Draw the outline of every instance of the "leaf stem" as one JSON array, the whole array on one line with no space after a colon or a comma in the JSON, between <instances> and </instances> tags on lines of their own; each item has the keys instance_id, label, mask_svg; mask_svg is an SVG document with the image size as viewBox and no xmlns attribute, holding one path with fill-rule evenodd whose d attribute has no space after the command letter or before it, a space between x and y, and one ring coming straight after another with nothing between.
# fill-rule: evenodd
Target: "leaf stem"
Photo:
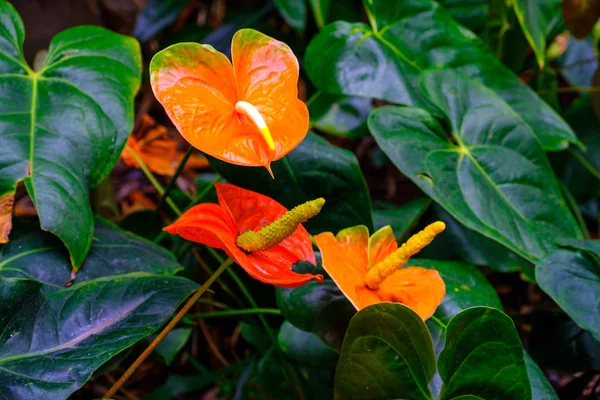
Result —
<instances>
[{"instance_id":1,"label":"leaf stem","mask_svg":"<svg viewBox=\"0 0 600 400\"><path fill-rule=\"evenodd\" d=\"M434 315L433 315L430 317L432 321L436 323L441 329L445 330L447 329L447 325L440 320L442 319L440 319Z\"/></svg>"},{"instance_id":2,"label":"leaf stem","mask_svg":"<svg viewBox=\"0 0 600 400\"><path fill-rule=\"evenodd\" d=\"M103 398L111 398L121 387L143 362L154 350L158 345L176 325L203 294L234 261L230 258L229 258L223 262L215 272L188 300L176 315L135 361L125 372L121 377L106 393Z\"/></svg>"},{"instance_id":3,"label":"leaf stem","mask_svg":"<svg viewBox=\"0 0 600 400\"><path fill-rule=\"evenodd\" d=\"M195 320L202 319L223 317L234 316L240 316L256 314L262 314L281 315L280 310L271 308L251 308L247 309L239 309L227 310L211 312L200 313L188 315L185 319L190 320Z\"/></svg>"},{"instance_id":4,"label":"leaf stem","mask_svg":"<svg viewBox=\"0 0 600 400\"><path fill-rule=\"evenodd\" d=\"M600 172L584 157L576 150L569 146L568 150L582 165L585 168L597 179L600 180Z\"/></svg>"},{"instance_id":5,"label":"leaf stem","mask_svg":"<svg viewBox=\"0 0 600 400\"><path fill-rule=\"evenodd\" d=\"M152 173L147 166L140 156L130 147L126 145L125 149L132 157L135 160L146 177L151 183L160 195L163 196L165 192L165 190ZM167 203L176 214L180 215L181 211L169 197L166 200Z\"/></svg>"},{"instance_id":6,"label":"leaf stem","mask_svg":"<svg viewBox=\"0 0 600 400\"><path fill-rule=\"evenodd\" d=\"M164 192L152 216L147 223L148 228L160 212L162 208L168 199L171 191L175 186L177 179L184 169L185 165L187 162L193 151L193 147L191 145L184 155L175 172L171 179L164 190Z\"/></svg>"}]
</instances>

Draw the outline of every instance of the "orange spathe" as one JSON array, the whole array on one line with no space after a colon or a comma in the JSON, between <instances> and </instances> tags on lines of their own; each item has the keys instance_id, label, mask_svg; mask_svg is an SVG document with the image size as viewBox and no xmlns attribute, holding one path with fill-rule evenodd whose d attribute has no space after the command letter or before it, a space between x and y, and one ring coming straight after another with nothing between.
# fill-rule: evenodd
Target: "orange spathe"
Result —
<instances>
[{"instance_id":1,"label":"orange spathe","mask_svg":"<svg viewBox=\"0 0 600 400\"><path fill-rule=\"evenodd\" d=\"M298 226L291 235L267 250L247 252L241 249L236 242L239 235L249 230L256 231L282 217L288 211L281 204L266 196L225 183L216 183L216 188L219 204L205 203L193 207L181 215L178 220L163 229L172 234L177 234L188 240L204 244L213 248L222 249L251 276L259 281L277 286L288 288L300 286L314 280L320 283L323 279L322 275L299 274L292 271L292 264L304 259L315 266L315 259L309 234L302 225Z\"/></svg>"},{"instance_id":2,"label":"orange spathe","mask_svg":"<svg viewBox=\"0 0 600 400\"><path fill-rule=\"evenodd\" d=\"M425 320L431 316L442 301L445 294L445 284L437 271L418 267L410 267L400 268L382 281L377 289L371 289L366 285L365 278L369 270L382 262L399 248L391 227L387 226L376 232L370 237L367 226L357 226L341 230L335 237L330 231L314 236L315 241L321 252L323 267L344 294L358 310L377 303L386 301L402 303L415 311Z\"/></svg>"},{"instance_id":3,"label":"orange spathe","mask_svg":"<svg viewBox=\"0 0 600 400\"><path fill-rule=\"evenodd\" d=\"M242 29L234 35L231 48L233 62L210 46L193 43L182 43L171 46L160 52L153 58L150 68L151 83L154 93L179 131L187 141L203 152L229 163L246 166L263 166L270 170L270 163L284 156L300 143L307 134L309 122L308 108L298 97L297 87L299 74L298 61L289 47L283 43L252 29Z\"/></svg>"}]
</instances>

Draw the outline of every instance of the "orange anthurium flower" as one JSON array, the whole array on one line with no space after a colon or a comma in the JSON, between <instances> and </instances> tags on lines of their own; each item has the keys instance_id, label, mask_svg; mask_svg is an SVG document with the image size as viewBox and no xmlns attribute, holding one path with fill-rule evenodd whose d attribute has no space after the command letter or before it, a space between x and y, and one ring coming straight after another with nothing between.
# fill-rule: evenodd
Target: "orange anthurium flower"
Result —
<instances>
[{"instance_id":1,"label":"orange anthurium flower","mask_svg":"<svg viewBox=\"0 0 600 400\"><path fill-rule=\"evenodd\" d=\"M174 124L187 141L200 150L221 160L234 164L246 166L263 166L270 170L270 163L284 156L300 143L307 134L309 119L307 107L298 97L299 64L291 49L283 43L252 29L242 29L234 35L231 49L232 61L211 46L194 43L182 43L173 45L156 54L151 62L150 69L151 84L156 97L161 103Z\"/></svg>"},{"instance_id":2,"label":"orange anthurium flower","mask_svg":"<svg viewBox=\"0 0 600 400\"><path fill-rule=\"evenodd\" d=\"M319 212L324 203L323 199L313 200L288 211L279 203L266 196L228 184L216 183L219 205L207 203L195 206L181 215L180 219L163 229L172 234L178 234L185 239L223 250L252 277L262 282L288 288L300 286L314 280L321 283L323 279L322 275L298 274L292 271L292 265L300 260L305 260L315 265L315 258L309 234L301 224Z\"/></svg>"},{"instance_id":3,"label":"orange anthurium flower","mask_svg":"<svg viewBox=\"0 0 600 400\"><path fill-rule=\"evenodd\" d=\"M323 266L344 294L358 310L373 304L386 301L401 303L411 308L425 320L431 316L442 301L445 294L445 284L437 271L418 267L410 267L402 268L411 257L432 241L435 236L446 228L443 222L436 222L415 235L399 248L397 244L391 227L387 226L374 233L370 238L367 226L356 226L342 230L335 236L329 232L322 233L314 237L321 252Z\"/></svg>"},{"instance_id":4,"label":"orange anthurium flower","mask_svg":"<svg viewBox=\"0 0 600 400\"><path fill-rule=\"evenodd\" d=\"M126 145L133 150L144 162L152 172L162 175L173 176L179 164L184 156L184 152L178 150L176 141L168 135L167 128L155 122L155 120L147 114L143 114L140 121L140 126L129 138ZM209 167L209 163L206 157L193 153L186 163L185 168L187 170ZM121 153L121 159L129 166L139 168L137 161L125 150Z\"/></svg>"}]
</instances>

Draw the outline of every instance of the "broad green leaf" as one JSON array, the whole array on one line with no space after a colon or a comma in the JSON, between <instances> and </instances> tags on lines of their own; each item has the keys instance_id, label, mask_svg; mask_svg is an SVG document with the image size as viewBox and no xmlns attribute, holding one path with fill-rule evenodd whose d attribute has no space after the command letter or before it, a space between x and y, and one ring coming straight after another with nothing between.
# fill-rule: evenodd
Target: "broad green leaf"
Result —
<instances>
[{"instance_id":1,"label":"broad green leaf","mask_svg":"<svg viewBox=\"0 0 600 400\"><path fill-rule=\"evenodd\" d=\"M306 103L309 109L311 125L320 131L333 135L348 138L356 138L369 135L366 125L366 121L371 110L371 100L366 98L330 95L322 92L318 92Z\"/></svg>"},{"instance_id":2,"label":"broad green leaf","mask_svg":"<svg viewBox=\"0 0 600 400\"><path fill-rule=\"evenodd\" d=\"M171 275L182 269L173 255L161 247L119 229L109 222L97 217L95 223L94 240L88 256L75 278L75 283L133 272L144 272L161 275ZM18 222L11 234L11 241L0 250L0 275L27 278L41 281L49 285L60 287L71 280L71 267L59 239L28 224Z\"/></svg>"},{"instance_id":3,"label":"broad green leaf","mask_svg":"<svg viewBox=\"0 0 600 400\"><path fill-rule=\"evenodd\" d=\"M494 288L488 281L484 275L478 269L471 265L459 262L421 259L416 258L410 260L406 266L418 266L438 271L446 286L446 294L442 302L436 311L435 316L439 318L442 322L447 323L453 316L470 307L477 306L486 306L496 308L502 311L502 304Z\"/></svg>"},{"instance_id":4,"label":"broad green leaf","mask_svg":"<svg viewBox=\"0 0 600 400\"><path fill-rule=\"evenodd\" d=\"M287 23L294 29L301 32L305 29L306 25L306 13L307 13L305 0L274 0L275 5Z\"/></svg>"},{"instance_id":5,"label":"broad green leaf","mask_svg":"<svg viewBox=\"0 0 600 400\"><path fill-rule=\"evenodd\" d=\"M446 223L446 234L438 240L433 243L433 246L441 246L443 249L443 258L437 257L435 259L443 259L456 258L473 265L482 266L487 266L499 272L509 272L522 271L530 280L534 280L534 266L530 263L501 244L466 227L456 220L440 207L436 205L435 210L436 218ZM435 254L435 247L432 247L432 254Z\"/></svg>"},{"instance_id":6,"label":"broad green leaf","mask_svg":"<svg viewBox=\"0 0 600 400\"><path fill-rule=\"evenodd\" d=\"M474 32L479 34L484 31L488 17L489 5L490 0L437 0L456 20Z\"/></svg>"},{"instance_id":7,"label":"broad green leaf","mask_svg":"<svg viewBox=\"0 0 600 400\"><path fill-rule=\"evenodd\" d=\"M113 242L100 241L89 254L73 286L65 288L64 284L70 271L68 255L58 247L58 240L50 235L34 229L18 227L13 234L19 233L12 243L6 245L0 258L0 342L0 398L65 399L88 380L94 371L111 358L161 327L187 295L198 287L194 282L172 275L180 268L168 252L140 239L132 238L115 228L98 220L97 237L117 237Z\"/></svg>"},{"instance_id":8,"label":"broad green leaf","mask_svg":"<svg viewBox=\"0 0 600 400\"><path fill-rule=\"evenodd\" d=\"M305 64L309 77L318 88L326 93L377 98L392 102L425 108L436 114L436 111L422 94L417 84L417 75L428 67L448 67L472 76L497 93L529 126L547 150L560 150L577 141L575 135L566 123L526 85L487 50L485 44L471 32L459 24L438 4L429 0L410 0L399 2L392 0L364 1L372 27L359 23L335 22L323 28L309 44L305 57Z\"/></svg>"},{"instance_id":9,"label":"broad green leaf","mask_svg":"<svg viewBox=\"0 0 600 400\"><path fill-rule=\"evenodd\" d=\"M600 340L600 287L600 240L570 240L561 242L573 250L565 249L557 250L536 265L536 278L541 288L582 328L589 331L596 340Z\"/></svg>"},{"instance_id":10,"label":"broad green leaf","mask_svg":"<svg viewBox=\"0 0 600 400\"><path fill-rule=\"evenodd\" d=\"M190 0L149 0L136 19L133 36L142 42L148 41L156 34L169 25L174 22L179 14Z\"/></svg>"},{"instance_id":11,"label":"broad green leaf","mask_svg":"<svg viewBox=\"0 0 600 400\"><path fill-rule=\"evenodd\" d=\"M264 168L251 168L236 166L211 158L211 164L227 181L250 190L256 191L275 199L289 209L306 201L321 197L325 198L326 203L321 212L303 225L313 234L325 231L337 231L350 226L362 224L372 227L370 198L366 182L354 153L334 146L315 134L309 133L302 143L285 157L271 164L275 179L272 179Z\"/></svg>"},{"instance_id":12,"label":"broad green leaf","mask_svg":"<svg viewBox=\"0 0 600 400\"><path fill-rule=\"evenodd\" d=\"M278 342L283 352L291 358L304 365L330 367L334 367L338 359L338 354L320 340L315 334L301 330L286 320L281 327L278 336Z\"/></svg>"},{"instance_id":13,"label":"broad green leaf","mask_svg":"<svg viewBox=\"0 0 600 400\"><path fill-rule=\"evenodd\" d=\"M565 313L558 311L551 311L537 310L530 315L532 328L528 340L528 350L534 360L542 367L562 371L574 373L589 370L600 370L600 341L595 340L590 333L582 329Z\"/></svg>"},{"instance_id":14,"label":"broad green leaf","mask_svg":"<svg viewBox=\"0 0 600 400\"><path fill-rule=\"evenodd\" d=\"M473 307L462 312L454 317L447 326L445 347L439 357L438 366L443 385L439 400L463 398L479 398L489 400L531 399L531 386L529 381L521 342L512 320L502 312L494 308L482 307Z\"/></svg>"},{"instance_id":15,"label":"broad green leaf","mask_svg":"<svg viewBox=\"0 0 600 400\"><path fill-rule=\"evenodd\" d=\"M3 114L0 120L0 204L14 197L17 183L22 180L39 214L42 227L61 238L69 251L74 269L80 267L90 247L94 225L89 200L89 190L107 176L117 160L133 126L133 98L140 85L141 63L139 44L132 38L116 34L100 27L80 26L61 32L51 40L47 59L39 71L33 71L25 62L22 50L24 35L23 23L12 6L4 0L0 0L0 105ZM6 237L0 237L0 242L6 242Z\"/></svg>"},{"instance_id":16,"label":"broad green leaf","mask_svg":"<svg viewBox=\"0 0 600 400\"><path fill-rule=\"evenodd\" d=\"M336 399L433 399L428 385L436 371L434 351L431 336L425 324L419 316L409 308L397 303L380 303L365 308L356 314L347 330L336 371L334 391Z\"/></svg>"},{"instance_id":17,"label":"broad green leaf","mask_svg":"<svg viewBox=\"0 0 600 400\"><path fill-rule=\"evenodd\" d=\"M183 348L186 344L190 337L193 329L189 327L174 328L158 345L155 350L163 359L167 365L170 365L177 355Z\"/></svg>"},{"instance_id":18,"label":"broad green leaf","mask_svg":"<svg viewBox=\"0 0 600 400\"><path fill-rule=\"evenodd\" d=\"M328 20L329 11L331 4L332 0L308 0L309 4L311 7L313 14L317 27L322 28Z\"/></svg>"},{"instance_id":19,"label":"broad green leaf","mask_svg":"<svg viewBox=\"0 0 600 400\"><path fill-rule=\"evenodd\" d=\"M349 322L356 310L341 292L332 280L327 279L320 285L312 281L306 285L293 289L276 288L276 295L277 304L283 315L288 321L298 328L315 334L336 351L341 348L344 335Z\"/></svg>"},{"instance_id":20,"label":"broad green leaf","mask_svg":"<svg viewBox=\"0 0 600 400\"><path fill-rule=\"evenodd\" d=\"M434 70L423 74L422 85L425 92L446 115L451 127L451 139L447 137L440 123L424 110L408 107L382 107L375 110L369 118L369 127L379 146L399 169L455 218L462 222L465 226L497 241L528 260L536 261L554 249L554 239L562 237L580 237L578 227L565 202L542 148L528 125L503 101L490 90L476 81L456 72L445 70Z\"/></svg>"},{"instance_id":21,"label":"broad green leaf","mask_svg":"<svg viewBox=\"0 0 600 400\"><path fill-rule=\"evenodd\" d=\"M556 23L555 19L560 16L561 12L560 8L561 4L561 0L513 0L512 3L519 22L524 33L535 54L541 69L545 66L546 60L546 39L551 30L553 24Z\"/></svg>"},{"instance_id":22,"label":"broad green leaf","mask_svg":"<svg viewBox=\"0 0 600 400\"><path fill-rule=\"evenodd\" d=\"M392 227L396 240L400 242L408 237L410 230L415 226L419 219L431 204L431 200L425 197L423 197L411 201L401 206L395 206L381 202L375 202L373 212L372 210L375 231L387 225Z\"/></svg>"}]
</instances>

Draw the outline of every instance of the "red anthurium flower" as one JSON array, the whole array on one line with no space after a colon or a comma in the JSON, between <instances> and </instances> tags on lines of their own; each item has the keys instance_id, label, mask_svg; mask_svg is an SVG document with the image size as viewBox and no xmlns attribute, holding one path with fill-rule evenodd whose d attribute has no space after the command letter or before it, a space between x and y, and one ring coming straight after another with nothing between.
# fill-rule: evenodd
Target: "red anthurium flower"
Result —
<instances>
[{"instance_id":1,"label":"red anthurium flower","mask_svg":"<svg viewBox=\"0 0 600 400\"><path fill-rule=\"evenodd\" d=\"M344 294L358 310L373 304L386 301L401 303L411 308L425 320L431 316L442 301L445 294L445 284L437 271L418 267L403 267L410 258L433 240L436 235L445 229L444 222L436 222L415 235L399 248L390 225L375 232L370 238L367 226L357 226L340 231L336 236L327 231L314 237L322 256L323 266Z\"/></svg>"},{"instance_id":2,"label":"red anthurium flower","mask_svg":"<svg viewBox=\"0 0 600 400\"><path fill-rule=\"evenodd\" d=\"M300 223L317 214L324 203L323 199L314 200L287 211L281 204L266 196L228 184L216 183L216 188L219 204L206 203L195 206L185 212L177 221L163 229L172 234L177 234L186 239L223 250L252 277L262 282L288 288L300 286L314 280L321 283L323 279L322 275L298 274L292 271L292 265L300 260L305 260L315 265L315 258L309 234Z\"/></svg>"},{"instance_id":3,"label":"red anthurium flower","mask_svg":"<svg viewBox=\"0 0 600 400\"><path fill-rule=\"evenodd\" d=\"M155 55L150 66L151 83L154 93L179 131L187 141L200 150L217 158L234 164L246 166L263 166L270 170L270 163L284 156L302 141L308 131L309 117L307 107L297 96L297 86L299 74L298 60L287 45L252 29L242 29L234 35L231 48L232 63L227 57L210 46L193 43L182 43L171 46Z\"/></svg>"}]
</instances>

